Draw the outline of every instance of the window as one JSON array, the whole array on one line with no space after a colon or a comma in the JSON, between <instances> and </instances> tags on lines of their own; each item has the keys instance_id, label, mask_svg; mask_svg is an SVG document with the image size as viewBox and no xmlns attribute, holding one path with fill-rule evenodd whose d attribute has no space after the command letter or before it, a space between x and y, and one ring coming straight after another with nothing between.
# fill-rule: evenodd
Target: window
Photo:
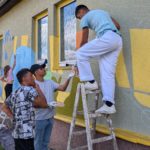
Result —
<instances>
[{"instance_id":1,"label":"window","mask_svg":"<svg viewBox=\"0 0 150 150\"><path fill-rule=\"evenodd\" d=\"M2 50L3 40L1 35L0 38L0 69L2 66L2 55L3 57L2 53Z\"/></svg>"},{"instance_id":2,"label":"window","mask_svg":"<svg viewBox=\"0 0 150 150\"><path fill-rule=\"evenodd\" d=\"M37 59L48 59L48 16L47 11L35 17L35 49L37 52Z\"/></svg>"},{"instance_id":3,"label":"window","mask_svg":"<svg viewBox=\"0 0 150 150\"><path fill-rule=\"evenodd\" d=\"M64 61L68 61L75 60L75 56L76 42L76 23L75 12L76 2L73 2L60 8L60 62Z\"/></svg>"}]
</instances>

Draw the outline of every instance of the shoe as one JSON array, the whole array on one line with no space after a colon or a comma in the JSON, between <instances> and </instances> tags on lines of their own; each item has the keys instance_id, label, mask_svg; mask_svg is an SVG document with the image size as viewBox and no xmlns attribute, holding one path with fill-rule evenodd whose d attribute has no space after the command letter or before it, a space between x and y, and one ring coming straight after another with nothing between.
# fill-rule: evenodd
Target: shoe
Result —
<instances>
[{"instance_id":1,"label":"shoe","mask_svg":"<svg viewBox=\"0 0 150 150\"><path fill-rule=\"evenodd\" d=\"M103 106L95 111L95 113L108 114L112 114L116 113L116 110L114 105L113 105L110 107L108 107L105 103Z\"/></svg>"},{"instance_id":2,"label":"shoe","mask_svg":"<svg viewBox=\"0 0 150 150\"><path fill-rule=\"evenodd\" d=\"M98 85L96 81L93 83L87 82L84 84L85 90L97 90L98 89Z\"/></svg>"}]
</instances>

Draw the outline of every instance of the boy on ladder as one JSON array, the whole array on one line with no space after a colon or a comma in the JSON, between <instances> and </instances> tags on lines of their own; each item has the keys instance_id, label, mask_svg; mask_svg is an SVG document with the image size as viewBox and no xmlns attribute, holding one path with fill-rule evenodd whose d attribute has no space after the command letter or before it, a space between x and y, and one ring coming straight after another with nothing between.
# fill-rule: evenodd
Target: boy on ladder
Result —
<instances>
[{"instance_id":1,"label":"boy on ladder","mask_svg":"<svg viewBox=\"0 0 150 150\"><path fill-rule=\"evenodd\" d=\"M112 114L116 112L115 105L114 107L115 101L114 102L115 84L115 74L116 66L119 54L122 48L122 39L119 31L120 27L120 26L114 18L110 17L110 16L106 11L100 10L89 10L88 6L82 5L80 5L76 7L76 11L75 12L76 18L81 20L81 24L80 25L82 29L82 40L80 44L80 48L78 49L76 53L78 70L79 70L79 76L81 81L85 81L85 89L90 90L94 90L98 89L98 85L94 78L89 61L90 58L99 56L100 78L104 105L95 112L97 113ZM89 42L88 43L89 28L95 31L97 37L93 40Z\"/></svg>"}]
</instances>

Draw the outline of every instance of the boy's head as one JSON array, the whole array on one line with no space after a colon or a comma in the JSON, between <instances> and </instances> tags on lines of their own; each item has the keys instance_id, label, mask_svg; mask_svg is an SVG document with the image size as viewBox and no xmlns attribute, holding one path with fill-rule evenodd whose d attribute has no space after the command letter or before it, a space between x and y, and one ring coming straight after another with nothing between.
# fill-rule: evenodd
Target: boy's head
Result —
<instances>
[{"instance_id":1,"label":"boy's head","mask_svg":"<svg viewBox=\"0 0 150 150\"><path fill-rule=\"evenodd\" d=\"M17 78L20 84L23 85L30 86L34 86L35 84L34 78L33 75L29 69L25 68L21 69L17 74Z\"/></svg>"},{"instance_id":2,"label":"boy's head","mask_svg":"<svg viewBox=\"0 0 150 150\"><path fill-rule=\"evenodd\" d=\"M82 19L82 18L89 10L89 8L87 6L83 5L79 5L76 7L75 14L76 18L78 19Z\"/></svg>"},{"instance_id":3,"label":"boy's head","mask_svg":"<svg viewBox=\"0 0 150 150\"><path fill-rule=\"evenodd\" d=\"M30 69L31 71L35 76L36 78L37 76L44 77L46 74L46 69L45 69L47 62L47 61L46 59L44 63L40 65L41 64L36 64L32 65Z\"/></svg>"}]
</instances>

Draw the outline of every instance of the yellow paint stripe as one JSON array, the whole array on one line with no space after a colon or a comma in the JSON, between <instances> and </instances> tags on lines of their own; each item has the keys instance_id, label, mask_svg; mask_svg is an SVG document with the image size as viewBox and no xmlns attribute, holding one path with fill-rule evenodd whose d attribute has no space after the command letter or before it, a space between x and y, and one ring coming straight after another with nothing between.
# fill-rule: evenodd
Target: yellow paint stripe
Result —
<instances>
[{"instance_id":1,"label":"yellow paint stripe","mask_svg":"<svg viewBox=\"0 0 150 150\"><path fill-rule=\"evenodd\" d=\"M54 36L50 36L49 38L50 48L50 57L49 55L50 61L50 68L51 72L53 72L54 60Z\"/></svg>"},{"instance_id":2,"label":"yellow paint stripe","mask_svg":"<svg viewBox=\"0 0 150 150\"><path fill-rule=\"evenodd\" d=\"M65 102L65 100L69 97L70 93L71 92L64 92L58 91L58 96L57 94L56 100L59 102Z\"/></svg>"},{"instance_id":3,"label":"yellow paint stripe","mask_svg":"<svg viewBox=\"0 0 150 150\"><path fill-rule=\"evenodd\" d=\"M18 37L16 35L14 38L14 42L13 51L15 55L16 53L17 45L17 41Z\"/></svg>"},{"instance_id":4,"label":"yellow paint stripe","mask_svg":"<svg viewBox=\"0 0 150 150\"><path fill-rule=\"evenodd\" d=\"M21 46L28 46L28 36L27 35L23 35L22 37L21 35Z\"/></svg>"},{"instance_id":5,"label":"yellow paint stripe","mask_svg":"<svg viewBox=\"0 0 150 150\"><path fill-rule=\"evenodd\" d=\"M145 145L150 146L150 136L146 136L141 134L138 134L134 132L129 131L118 128L116 128L115 131L117 137L128 141L131 142ZM70 124L72 120L72 118L70 117L58 114L55 117L55 119L65 122ZM105 134L108 134L109 133L108 128L103 125L98 125L96 130L99 132L101 132ZM76 125L83 127L85 127L85 124L83 120L81 119L77 119L76 121Z\"/></svg>"},{"instance_id":6,"label":"yellow paint stripe","mask_svg":"<svg viewBox=\"0 0 150 150\"><path fill-rule=\"evenodd\" d=\"M146 107L149 107L150 109L150 95L142 94L144 93L134 92L134 96L135 96L137 101L141 104Z\"/></svg>"},{"instance_id":7,"label":"yellow paint stripe","mask_svg":"<svg viewBox=\"0 0 150 150\"><path fill-rule=\"evenodd\" d=\"M5 88L4 90L6 83L2 82L2 89L3 87L2 92L3 90L2 94L2 98L4 101L6 96L5 93Z\"/></svg>"},{"instance_id":8,"label":"yellow paint stripe","mask_svg":"<svg viewBox=\"0 0 150 150\"><path fill-rule=\"evenodd\" d=\"M126 88L130 88L129 79L128 78L127 71L124 59L123 54L123 52L120 53L122 54L120 54L117 66L116 73L116 77L118 84L118 86Z\"/></svg>"},{"instance_id":9,"label":"yellow paint stripe","mask_svg":"<svg viewBox=\"0 0 150 150\"><path fill-rule=\"evenodd\" d=\"M51 71L54 71L59 69L59 43L58 45L59 41L59 38L54 36L50 36L49 40L50 38L50 57L51 67Z\"/></svg>"},{"instance_id":10,"label":"yellow paint stripe","mask_svg":"<svg viewBox=\"0 0 150 150\"><path fill-rule=\"evenodd\" d=\"M150 29L131 29L130 31L131 41L132 59L133 77L134 85L134 89L146 92L150 92L150 79L149 81L150 73L150 38Z\"/></svg>"}]
</instances>

